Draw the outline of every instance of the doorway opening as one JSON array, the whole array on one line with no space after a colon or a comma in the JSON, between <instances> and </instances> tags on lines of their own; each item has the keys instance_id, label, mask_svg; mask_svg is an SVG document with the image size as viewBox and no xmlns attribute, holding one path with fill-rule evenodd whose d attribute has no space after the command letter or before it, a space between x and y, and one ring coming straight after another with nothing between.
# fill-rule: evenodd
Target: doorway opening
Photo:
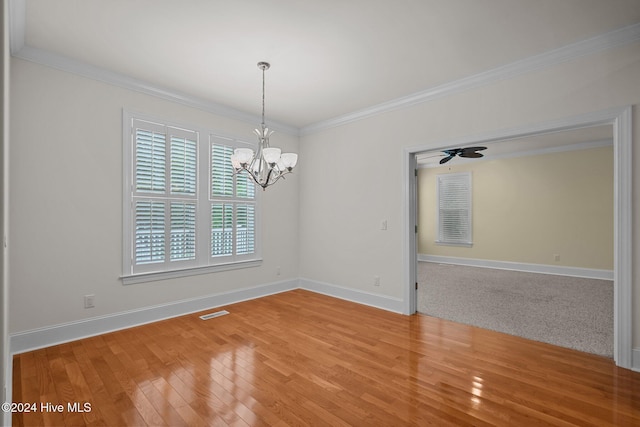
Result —
<instances>
[{"instance_id":1,"label":"doorway opening","mask_svg":"<svg viewBox=\"0 0 640 427\"><path fill-rule=\"evenodd\" d=\"M614 293L614 360L619 367L631 368L632 360L631 264L632 243L631 238L631 145L631 107L608 110L561 120L447 141L437 144L415 146L406 149L403 158L403 167L405 179L405 264L405 299L404 314L414 314L417 308L417 294L416 290L417 276L417 155L422 152L449 149L461 146L490 146L500 142L570 130L608 125L613 126L614 168L614 267L613 271Z\"/></svg>"}]
</instances>

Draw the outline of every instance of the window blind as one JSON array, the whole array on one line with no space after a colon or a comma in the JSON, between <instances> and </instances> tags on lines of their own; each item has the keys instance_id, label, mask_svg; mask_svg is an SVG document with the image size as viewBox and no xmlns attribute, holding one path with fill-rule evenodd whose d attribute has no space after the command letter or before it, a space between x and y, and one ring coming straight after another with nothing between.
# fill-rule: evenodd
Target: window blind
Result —
<instances>
[{"instance_id":1,"label":"window blind","mask_svg":"<svg viewBox=\"0 0 640 427\"><path fill-rule=\"evenodd\" d=\"M438 175L437 179L438 209L438 243L464 244L471 244L471 173L457 173L455 174L448 174Z\"/></svg>"}]
</instances>

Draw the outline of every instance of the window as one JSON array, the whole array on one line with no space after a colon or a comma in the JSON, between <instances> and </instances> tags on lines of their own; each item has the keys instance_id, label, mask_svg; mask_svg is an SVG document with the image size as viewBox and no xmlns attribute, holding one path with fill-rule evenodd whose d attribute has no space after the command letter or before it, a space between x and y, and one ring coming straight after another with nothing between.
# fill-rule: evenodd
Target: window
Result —
<instances>
[{"instance_id":1,"label":"window","mask_svg":"<svg viewBox=\"0 0 640 427\"><path fill-rule=\"evenodd\" d=\"M213 271L217 269L253 265L259 260L257 224L258 214L257 195L253 181L244 175L235 175L229 158L236 147L251 145L235 139L218 135L206 129L194 129L166 124L152 119L135 117L125 112L124 144L125 148L124 241L124 270L123 279L125 283Z\"/></svg>"},{"instance_id":2,"label":"window","mask_svg":"<svg viewBox=\"0 0 640 427\"><path fill-rule=\"evenodd\" d=\"M453 245L472 246L471 209L471 173L437 174L438 224L438 236L437 243L442 244Z\"/></svg>"},{"instance_id":3,"label":"window","mask_svg":"<svg viewBox=\"0 0 640 427\"><path fill-rule=\"evenodd\" d=\"M221 259L232 257L240 258L255 253L256 220L255 191L255 186L246 174L234 175L230 160L235 147L227 140L211 135L210 153L211 157L211 184L210 203L211 257Z\"/></svg>"}]
</instances>

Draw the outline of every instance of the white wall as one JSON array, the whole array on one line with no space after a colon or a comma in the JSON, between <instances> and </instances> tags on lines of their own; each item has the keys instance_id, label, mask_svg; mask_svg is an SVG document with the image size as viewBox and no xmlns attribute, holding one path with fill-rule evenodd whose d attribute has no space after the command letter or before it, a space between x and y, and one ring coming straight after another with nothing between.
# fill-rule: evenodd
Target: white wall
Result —
<instances>
[{"instance_id":1,"label":"white wall","mask_svg":"<svg viewBox=\"0 0 640 427\"><path fill-rule=\"evenodd\" d=\"M122 273L122 184L123 180L122 137L122 108L186 124L206 125L223 132L252 140L255 125L217 116L195 109L18 59L13 58L11 72L11 181L10 206L12 243L10 258L10 333L15 333L188 299L253 287L267 283L298 279L298 178L295 173L267 190L262 205L263 264L259 267L124 286L118 278ZM289 151L299 151L297 136L275 133L271 143ZM83 309L84 294L95 294L95 309Z\"/></svg>"},{"instance_id":2,"label":"white wall","mask_svg":"<svg viewBox=\"0 0 640 427\"><path fill-rule=\"evenodd\" d=\"M585 57L485 86L305 136L301 140L301 156L310 161L301 169L300 206L300 276L313 281L324 282L365 292L371 292L402 299L404 283L402 235L403 196L402 150L407 147L423 146L437 148L444 141L569 117L610 108L640 103L640 44L636 43ZM637 314L633 321L634 347L640 347L640 278L634 270L633 288L634 292L633 312ZM634 107L634 170L640 170L640 112ZM635 213L640 210L640 174L633 176ZM634 241L640 241L640 224L635 214L633 227ZM388 231L379 231L379 221L388 219ZM373 287L372 275L381 276L381 287ZM634 265L640 265L640 250L634 253Z\"/></svg>"},{"instance_id":3,"label":"white wall","mask_svg":"<svg viewBox=\"0 0 640 427\"><path fill-rule=\"evenodd\" d=\"M0 90L2 102L2 113L0 119L0 196L1 204L0 217L0 350L0 396L3 402L7 400L4 394L8 389L7 380L12 377L8 370L11 365L10 361L8 329L8 255L3 240L8 232L8 158L9 112L8 104L9 94L9 66L10 58L9 54L8 15L8 2L3 1L1 6L0 17L2 24L2 31L0 35L0 43L2 47L2 55L0 76L2 81ZM0 418L6 424L11 415L1 414Z\"/></svg>"}]
</instances>

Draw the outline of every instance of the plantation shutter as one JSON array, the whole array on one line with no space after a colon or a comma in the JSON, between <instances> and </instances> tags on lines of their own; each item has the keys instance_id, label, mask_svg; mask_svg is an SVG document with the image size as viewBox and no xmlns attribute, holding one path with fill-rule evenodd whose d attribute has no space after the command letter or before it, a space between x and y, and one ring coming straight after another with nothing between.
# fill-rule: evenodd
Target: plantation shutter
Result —
<instances>
[{"instance_id":1,"label":"plantation shutter","mask_svg":"<svg viewBox=\"0 0 640 427\"><path fill-rule=\"evenodd\" d=\"M236 175L236 194L238 198L254 199L255 195L255 185L253 181L246 173Z\"/></svg>"},{"instance_id":2,"label":"plantation shutter","mask_svg":"<svg viewBox=\"0 0 640 427\"><path fill-rule=\"evenodd\" d=\"M471 173L458 173L450 174L438 175L437 179L438 205L438 243L461 244L471 244Z\"/></svg>"},{"instance_id":3,"label":"plantation shutter","mask_svg":"<svg viewBox=\"0 0 640 427\"><path fill-rule=\"evenodd\" d=\"M234 151L234 147L213 143L211 151L211 192L213 197L228 196L234 196L234 185L233 181L234 177L234 170L230 158Z\"/></svg>"},{"instance_id":4,"label":"plantation shutter","mask_svg":"<svg viewBox=\"0 0 640 427\"><path fill-rule=\"evenodd\" d=\"M236 242L236 250L238 255L254 253L255 248L255 243L254 239L255 233L255 210L253 205L238 204L236 208L237 213Z\"/></svg>"},{"instance_id":5,"label":"plantation shutter","mask_svg":"<svg viewBox=\"0 0 640 427\"><path fill-rule=\"evenodd\" d=\"M195 139L190 139L183 137L172 136L171 140L170 179L171 185L171 193L175 194L196 195L197 163L197 147Z\"/></svg>"},{"instance_id":6,"label":"plantation shutter","mask_svg":"<svg viewBox=\"0 0 640 427\"><path fill-rule=\"evenodd\" d=\"M217 258L227 257L231 260L239 260L254 257L257 251L256 238L257 229L256 224L255 184L251 178L244 173L235 174L230 158L236 146L226 139L212 135L210 144L211 162L211 190L210 194L211 202L211 248L210 257Z\"/></svg>"},{"instance_id":7,"label":"plantation shutter","mask_svg":"<svg viewBox=\"0 0 640 427\"><path fill-rule=\"evenodd\" d=\"M211 228L211 257L229 256L233 254L233 204L217 203L213 203L212 206L211 217L212 221Z\"/></svg>"},{"instance_id":8,"label":"plantation shutter","mask_svg":"<svg viewBox=\"0 0 640 427\"><path fill-rule=\"evenodd\" d=\"M236 174L230 159L236 148L248 148L256 145L226 136L217 135L202 127L191 129L133 115L125 111L123 120L129 125L124 129L123 149L124 188L123 197L123 283L134 283L168 277L175 277L258 265L261 261L258 222L260 196L251 177L243 174Z\"/></svg>"},{"instance_id":9,"label":"plantation shutter","mask_svg":"<svg viewBox=\"0 0 640 427\"><path fill-rule=\"evenodd\" d=\"M181 260L193 260L196 256L196 205L192 203L171 202L170 206L170 222L171 226L170 237L170 258L172 261Z\"/></svg>"},{"instance_id":10,"label":"plantation shutter","mask_svg":"<svg viewBox=\"0 0 640 427\"><path fill-rule=\"evenodd\" d=\"M164 262L165 256L165 203L161 201L137 201L135 205L135 264L146 264Z\"/></svg>"},{"instance_id":11,"label":"plantation shutter","mask_svg":"<svg viewBox=\"0 0 640 427\"><path fill-rule=\"evenodd\" d=\"M164 132L137 128L135 135L135 191L157 193L164 193L166 184L166 138Z\"/></svg>"},{"instance_id":12,"label":"plantation shutter","mask_svg":"<svg viewBox=\"0 0 640 427\"><path fill-rule=\"evenodd\" d=\"M197 151L198 138L196 132L141 120L133 119L135 153L133 166L135 175L132 198L133 206L133 222L135 227L133 264L132 268L134 272L161 270L170 269L166 263L182 263L195 260L197 252L196 248L197 176Z\"/></svg>"}]
</instances>

